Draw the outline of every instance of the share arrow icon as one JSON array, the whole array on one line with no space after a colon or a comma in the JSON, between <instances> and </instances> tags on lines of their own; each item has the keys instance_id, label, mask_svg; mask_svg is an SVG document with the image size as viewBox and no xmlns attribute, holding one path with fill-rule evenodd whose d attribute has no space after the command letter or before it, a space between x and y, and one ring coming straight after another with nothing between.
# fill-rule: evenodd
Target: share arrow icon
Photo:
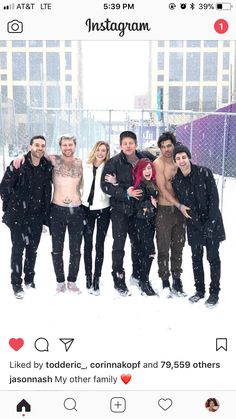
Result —
<instances>
[{"instance_id":1,"label":"share arrow icon","mask_svg":"<svg viewBox=\"0 0 236 419\"><path fill-rule=\"evenodd\" d=\"M65 345L65 351L67 352L70 348L73 342L74 342L74 338L62 338L58 339Z\"/></svg>"}]
</instances>

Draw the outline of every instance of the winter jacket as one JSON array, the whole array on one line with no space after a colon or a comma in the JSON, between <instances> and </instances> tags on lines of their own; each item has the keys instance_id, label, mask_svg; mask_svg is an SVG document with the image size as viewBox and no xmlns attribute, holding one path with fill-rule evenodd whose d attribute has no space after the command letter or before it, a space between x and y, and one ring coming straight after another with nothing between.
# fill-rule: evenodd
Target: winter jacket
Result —
<instances>
[{"instance_id":1,"label":"winter jacket","mask_svg":"<svg viewBox=\"0 0 236 419\"><path fill-rule=\"evenodd\" d=\"M127 159L126 155L121 151L121 152L106 162L102 175L101 180L101 185L103 192L111 196L111 205L113 209L126 215L132 216L135 211L134 204L135 200L128 197L127 194L127 189L134 184L134 173L133 168L131 164ZM148 158L152 161L155 161L155 156L148 152L144 151L136 151L136 154L139 159L144 158ZM105 181L105 175L107 174L116 175L117 185L113 185L110 183Z\"/></svg>"},{"instance_id":2,"label":"winter jacket","mask_svg":"<svg viewBox=\"0 0 236 419\"><path fill-rule=\"evenodd\" d=\"M191 163L191 172L186 176L184 176L179 168L172 181L174 191L180 203L190 207L189 215L191 216L191 219L186 219L187 223L187 229L188 243L192 246L206 244L206 239L210 239L214 242L220 242L225 240L225 234L223 222L219 207L219 199L217 187L211 170L205 167L197 166Z\"/></svg>"},{"instance_id":3,"label":"winter jacket","mask_svg":"<svg viewBox=\"0 0 236 419\"><path fill-rule=\"evenodd\" d=\"M158 193L156 186L157 185L154 185L152 181L146 182L148 181L141 181L139 185L138 185L136 189L141 189L142 191L142 196L137 200L135 200L135 206L137 213L137 218L142 219L152 219L155 217L156 213L156 209L152 204L151 200L151 196L157 199Z\"/></svg>"},{"instance_id":4,"label":"winter jacket","mask_svg":"<svg viewBox=\"0 0 236 419\"><path fill-rule=\"evenodd\" d=\"M3 203L3 210L4 214L2 220L8 227L12 228L15 224L23 223L25 218L27 215L27 211L30 205L30 200L33 193L33 172L34 168L31 161L31 156L30 152L25 156L25 160L19 169L15 169L12 162L7 168L1 183L0 186L0 193ZM43 184L43 190L41 206L41 212L43 224L48 225L51 196L52 172L52 165L46 158L42 157L39 164L41 168L40 176L42 176L40 184Z\"/></svg>"},{"instance_id":5,"label":"winter jacket","mask_svg":"<svg viewBox=\"0 0 236 419\"><path fill-rule=\"evenodd\" d=\"M90 207L90 210L97 210L106 208L110 206L110 200L109 196L102 191L101 186L101 177L104 167L105 163L102 163L96 170L95 184L94 191L93 203ZM88 207L89 205L88 200L90 193L93 180L93 165L88 163L83 165L83 183L84 181L82 196L82 204Z\"/></svg>"}]
</instances>

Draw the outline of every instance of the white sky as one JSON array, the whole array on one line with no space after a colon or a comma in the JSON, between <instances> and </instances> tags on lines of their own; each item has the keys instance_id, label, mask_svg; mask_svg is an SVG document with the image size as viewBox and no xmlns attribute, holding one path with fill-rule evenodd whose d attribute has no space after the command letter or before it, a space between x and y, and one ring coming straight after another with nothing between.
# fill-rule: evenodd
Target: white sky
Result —
<instances>
[{"instance_id":1,"label":"white sky","mask_svg":"<svg viewBox=\"0 0 236 419\"><path fill-rule=\"evenodd\" d=\"M83 53L83 79L84 101L84 107L92 109L134 109L134 95L147 94L148 88L148 41L142 41L118 42L112 41L85 41L82 43Z\"/></svg>"}]
</instances>

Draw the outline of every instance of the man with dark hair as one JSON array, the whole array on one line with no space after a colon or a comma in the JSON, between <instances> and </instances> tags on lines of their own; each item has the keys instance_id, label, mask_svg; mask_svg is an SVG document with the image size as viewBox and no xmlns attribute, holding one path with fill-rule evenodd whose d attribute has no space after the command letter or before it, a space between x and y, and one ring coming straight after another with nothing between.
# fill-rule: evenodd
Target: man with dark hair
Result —
<instances>
[{"instance_id":1,"label":"man with dark hair","mask_svg":"<svg viewBox=\"0 0 236 419\"><path fill-rule=\"evenodd\" d=\"M131 131L123 131L120 135L120 147L124 138L129 138L133 139L136 145L137 145L137 137L135 133Z\"/></svg>"},{"instance_id":2,"label":"man with dark hair","mask_svg":"<svg viewBox=\"0 0 236 419\"><path fill-rule=\"evenodd\" d=\"M34 140L37 140L42 139L45 143L46 146L46 140L44 136L40 135L38 136L33 136L30 140L30 146L31 144L31 147L34 142Z\"/></svg>"},{"instance_id":3,"label":"man with dark hair","mask_svg":"<svg viewBox=\"0 0 236 419\"><path fill-rule=\"evenodd\" d=\"M220 287L220 278L221 264L219 254L219 245L221 241L225 240L225 234L222 217L219 208L219 200L217 188L213 175L210 169L192 164L191 161L191 154L188 148L183 145L179 145L174 148L173 157L178 168L177 172L172 182L175 193L181 203L190 207L190 216L192 217L187 219L187 230L188 242L191 247L192 255L192 261L196 292L189 300L191 303L195 303L204 298L205 292L205 288L203 262L203 247L206 247L207 258L210 265L210 274L211 278L210 287L210 295L205 304L209 307L215 306L218 302Z\"/></svg>"},{"instance_id":4,"label":"man with dark hair","mask_svg":"<svg viewBox=\"0 0 236 419\"><path fill-rule=\"evenodd\" d=\"M40 241L42 230L42 225L49 225L49 214L51 195L51 186L52 164L44 157L46 140L42 135L33 137L30 141L30 151L24 157L24 162L19 169L14 168L12 161L5 173L0 186L0 192L3 203L3 222L10 228L12 244L11 265L11 282L15 296L18 298L24 298L24 291L22 287L22 260L25 248L24 274L24 280L26 288L35 288L34 278L35 274L34 270L36 259L38 246Z\"/></svg>"},{"instance_id":5,"label":"man with dark hair","mask_svg":"<svg viewBox=\"0 0 236 419\"><path fill-rule=\"evenodd\" d=\"M161 150L161 143L165 142L166 141L170 140L171 142L175 147L176 143L176 138L174 134L175 133L169 132L171 131L167 131L163 133L159 136L158 142L158 146Z\"/></svg>"},{"instance_id":6,"label":"man with dark hair","mask_svg":"<svg viewBox=\"0 0 236 419\"><path fill-rule=\"evenodd\" d=\"M158 144L161 154L154 162L154 166L156 170L156 180L159 193L156 222L156 228L158 255L158 274L162 281L163 293L167 298L172 297L172 292L179 296L184 295L181 277L182 254L185 241L185 217L189 217L187 212L188 208L184 205L180 206L179 202L176 198L172 186L171 181L175 174L177 169L173 160L173 150L176 143L176 138L172 132L165 132L158 138ZM169 279L171 270L173 280L172 291ZM170 270L169 268L169 258L170 260Z\"/></svg>"},{"instance_id":7,"label":"man with dark hair","mask_svg":"<svg viewBox=\"0 0 236 419\"><path fill-rule=\"evenodd\" d=\"M137 141L136 134L131 131L125 131L120 134L120 144L121 152L109 160L105 165L102 176L101 185L103 192L111 196L111 205L112 209L111 214L113 238L112 263L112 274L115 288L122 296L130 295L125 280L125 272L123 268L124 248L127 235L128 233L131 243L131 252L133 268L133 272L132 277L140 281L140 264L137 232L135 228L135 200L141 196L142 192L140 189L134 189L134 171L139 159L146 157L153 161L154 157L150 153L137 151ZM146 295L156 295L150 284L148 283L146 287ZM112 180L115 176L115 182Z\"/></svg>"},{"instance_id":8,"label":"man with dark hair","mask_svg":"<svg viewBox=\"0 0 236 419\"><path fill-rule=\"evenodd\" d=\"M50 214L50 232L52 236L52 259L57 282L56 293L64 293L67 288L70 292L81 293L76 283L81 257L80 251L85 219L84 212L81 203L81 193L83 172L81 159L75 157L76 138L72 135L66 134L59 137L59 143L61 151L61 155L46 155L53 166L53 195ZM63 256L64 245L66 230L68 230L70 255L69 264L69 270L67 278L67 287L66 286ZM20 157L15 160L14 165L17 167L24 160Z\"/></svg>"}]
</instances>

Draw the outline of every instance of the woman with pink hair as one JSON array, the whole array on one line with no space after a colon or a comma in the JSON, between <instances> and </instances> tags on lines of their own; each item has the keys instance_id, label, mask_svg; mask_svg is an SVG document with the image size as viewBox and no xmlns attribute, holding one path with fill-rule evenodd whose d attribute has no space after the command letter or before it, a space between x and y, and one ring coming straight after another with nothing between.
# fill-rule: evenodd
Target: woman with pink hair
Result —
<instances>
[{"instance_id":1,"label":"woman with pink hair","mask_svg":"<svg viewBox=\"0 0 236 419\"><path fill-rule=\"evenodd\" d=\"M134 189L142 189L142 194L136 202L136 215L135 226L138 236L140 254L139 254L141 270L139 281L139 285L143 295L152 296L157 294L153 289L149 281L149 275L152 263L155 256L154 236L155 230L155 226L154 221L156 213L158 191L155 182L155 170L152 162L149 159L146 158L140 159L136 167Z\"/></svg>"}]
</instances>

